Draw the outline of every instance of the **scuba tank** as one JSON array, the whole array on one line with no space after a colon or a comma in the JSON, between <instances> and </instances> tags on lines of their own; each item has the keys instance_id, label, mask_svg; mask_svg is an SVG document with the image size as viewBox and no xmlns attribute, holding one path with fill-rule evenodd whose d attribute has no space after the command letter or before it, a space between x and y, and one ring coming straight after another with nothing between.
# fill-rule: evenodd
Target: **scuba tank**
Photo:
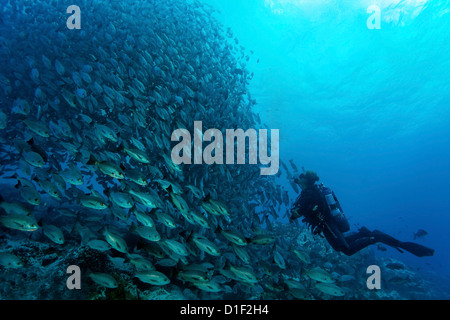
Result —
<instances>
[{"instance_id":1,"label":"scuba tank","mask_svg":"<svg viewBox=\"0 0 450 320\"><path fill-rule=\"evenodd\" d=\"M327 202L328 206L333 217L337 216L341 214L341 212L333 196L331 189L327 188L324 188L323 194L324 194L326 202Z\"/></svg>"},{"instance_id":2,"label":"scuba tank","mask_svg":"<svg viewBox=\"0 0 450 320\"><path fill-rule=\"evenodd\" d=\"M340 231L345 232L349 231L350 227L348 222L341 208L339 203L337 203L333 193L331 189L326 187L322 187L322 193L324 197L329 208L331 214L333 218L336 222Z\"/></svg>"}]
</instances>

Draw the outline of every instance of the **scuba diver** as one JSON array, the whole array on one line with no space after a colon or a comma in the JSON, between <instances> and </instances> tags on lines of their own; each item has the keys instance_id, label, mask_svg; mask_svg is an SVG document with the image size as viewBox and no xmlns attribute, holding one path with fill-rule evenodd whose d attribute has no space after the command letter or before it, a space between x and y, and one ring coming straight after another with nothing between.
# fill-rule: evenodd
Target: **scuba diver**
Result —
<instances>
[{"instance_id":1,"label":"scuba diver","mask_svg":"<svg viewBox=\"0 0 450 320\"><path fill-rule=\"evenodd\" d=\"M292 215L289 219L291 223L296 219L303 217L302 221L310 226L313 234L323 235L334 250L338 251L350 256L370 245L381 242L400 251L405 250L419 257L434 255L434 250L412 242L402 242L378 230L371 231L364 226L357 231L347 235L343 235L351 229L337 198L332 190L323 186L323 184L316 184L320 179L314 171L306 171L299 176L295 181L302 189L300 196L296 200L291 210Z\"/></svg>"}]
</instances>

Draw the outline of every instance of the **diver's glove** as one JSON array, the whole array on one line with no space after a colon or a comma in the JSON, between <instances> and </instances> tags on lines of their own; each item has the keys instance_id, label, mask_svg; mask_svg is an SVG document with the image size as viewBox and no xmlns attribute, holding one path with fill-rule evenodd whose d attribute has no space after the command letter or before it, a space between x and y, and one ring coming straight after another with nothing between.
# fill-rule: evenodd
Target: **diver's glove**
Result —
<instances>
[{"instance_id":1,"label":"diver's glove","mask_svg":"<svg viewBox=\"0 0 450 320\"><path fill-rule=\"evenodd\" d=\"M298 213L298 208L294 208L292 209L291 210L291 216L289 218L289 222L292 223L297 219L301 217L300 216Z\"/></svg>"}]
</instances>

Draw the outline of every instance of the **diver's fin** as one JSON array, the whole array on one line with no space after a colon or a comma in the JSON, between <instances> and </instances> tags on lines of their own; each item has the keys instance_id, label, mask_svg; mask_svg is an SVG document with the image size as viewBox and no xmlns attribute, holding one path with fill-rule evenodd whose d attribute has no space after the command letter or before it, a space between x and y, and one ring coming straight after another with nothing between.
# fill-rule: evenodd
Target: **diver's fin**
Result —
<instances>
[{"instance_id":1,"label":"diver's fin","mask_svg":"<svg viewBox=\"0 0 450 320\"><path fill-rule=\"evenodd\" d=\"M418 244L410 242L402 242L378 230L375 230L370 234L375 238L376 242L381 242L390 246L394 248L403 253L402 249L407 251L419 257L428 256L433 256L434 250Z\"/></svg>"},{"instance_id":2,"label":"diver's fin","mask_svg":"<svg viewBox=\"0 0 450 320\"><path fill-rule=\"evenodd\" d=\"M409 242L402 242L400 246L403 249L419 257L429 256L433 256L435 250L415 243Z\"/></svg>"},{"instance_id":3,"label":"diver's fin","mask_svg":"<svg viewBox=\"0 0 450 320\"><path fill-rule=\"evenodd\" d=\"M385 244L395 248L400 247L400 246L402 242L390 236L385 233L378 230L373 231L368 234L375 239L375 242L381 242ZM360 230L363 234L367 233L367 232L363 226Z\"/></svg>"},{"instance_id":4,"label":"diver's fin","mask_svg":"<svg viewBox=\"0 0 450 320\"><path fill-rule=\"evenodd\" d=\"M393 247L401 253L404 253L404 251L397 247Z\"/></svg>"}]
</instances>

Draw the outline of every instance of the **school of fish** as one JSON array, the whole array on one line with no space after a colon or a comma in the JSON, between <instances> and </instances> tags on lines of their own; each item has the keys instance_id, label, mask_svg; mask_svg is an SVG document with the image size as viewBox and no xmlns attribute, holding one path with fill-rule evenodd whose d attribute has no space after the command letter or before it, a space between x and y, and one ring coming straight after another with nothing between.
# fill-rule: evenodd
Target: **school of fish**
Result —
<instances>
[{"instance_id":1,"label":"school of fish","mask_svg":"<svg viewBox=\"0 0 450 320\"><path fill-rule=\"evenodd\" d=\"M66 8L60 1L7 0L0 10L0 135L1 163L0 266L10 273L33 268L32 261L57 256L40 268L50 268L57 259L75 252L95 256L103 268L74 260L83 267L84 298L98 297L96 293L127 289L137 298L157 299L176 289L191 298L219 298L318 299L363 297L347 283L361 281L356 266L368 257L364 254L349 259L337 271L333 266L339 257L321 240L313 241L307 229L294 225L279 225L276 219L285 218L292 202L288 190L276 183L279 175L286 174L296 194L300 190L292 181L298 171L292 160L289 168L284 162L278 177L261 176L258 165L175 165L171 160L171 133L178 128L192 129L193 121L202 120L204 128L265 128L253 108L256 102L247 89L253 75L246 66L254 55L242 47L231 31L216 21L213 8L198 1L158 0L136 1L77 1L82 11L82 30L68 30ZM44 246L49 256L42 254Z\"/></svg>"}]
</instances>

